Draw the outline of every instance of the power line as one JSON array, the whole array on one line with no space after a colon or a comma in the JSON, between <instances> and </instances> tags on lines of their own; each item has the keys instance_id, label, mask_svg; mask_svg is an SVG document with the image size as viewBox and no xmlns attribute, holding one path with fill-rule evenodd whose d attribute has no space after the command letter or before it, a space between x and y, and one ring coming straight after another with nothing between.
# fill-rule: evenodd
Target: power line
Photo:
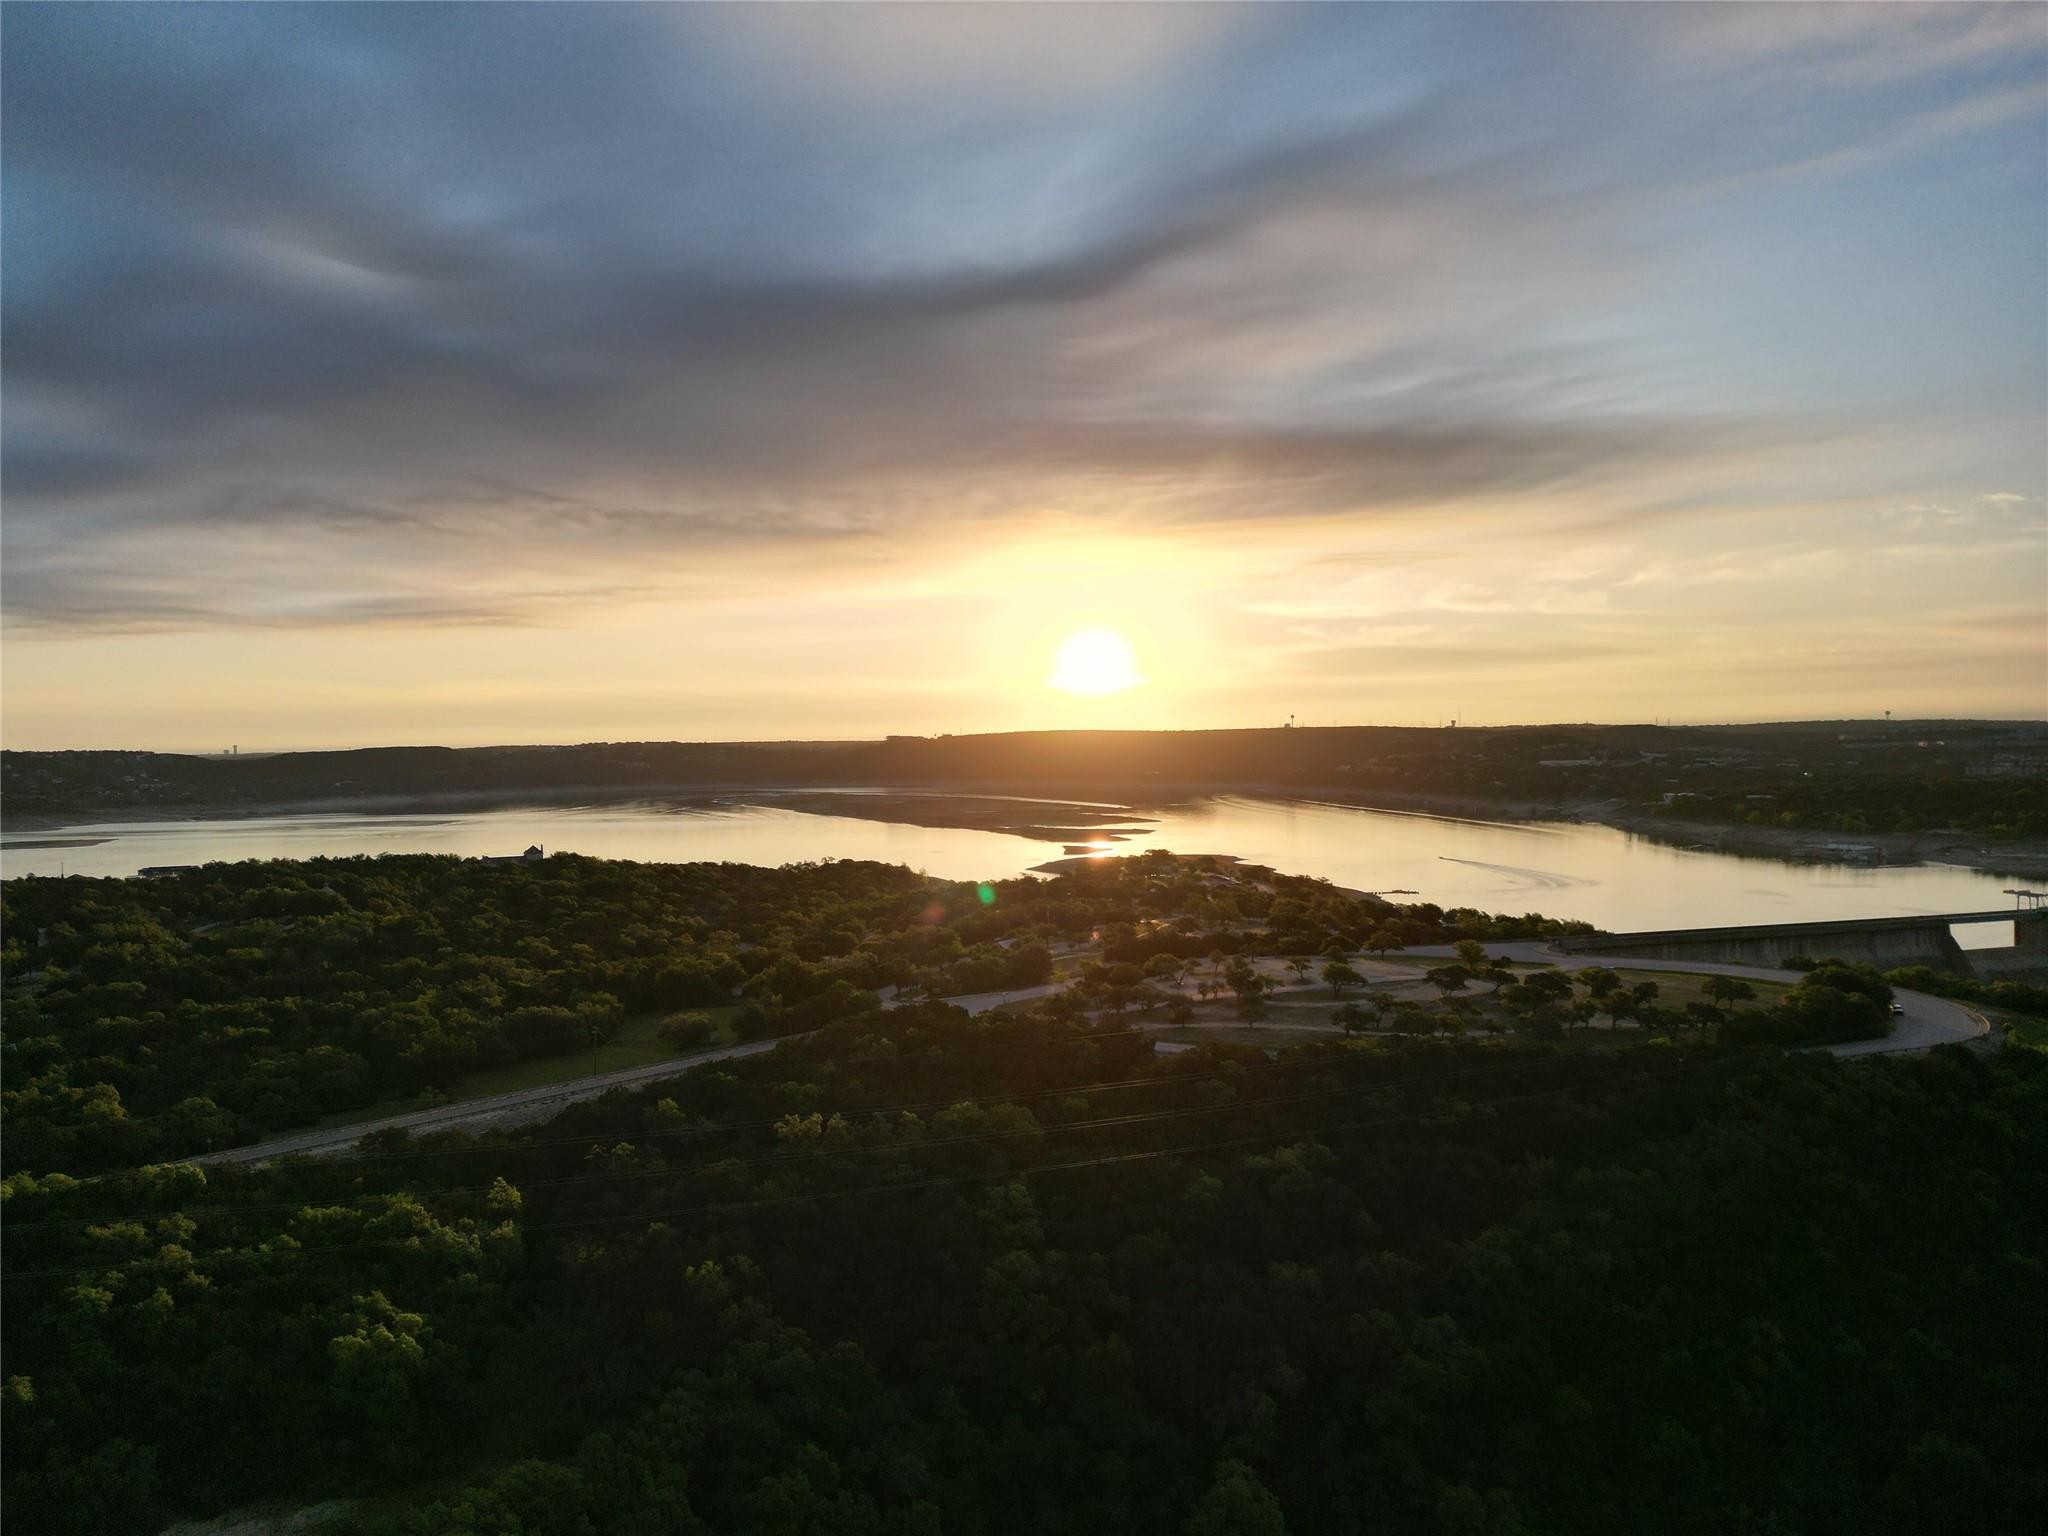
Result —
<instances>
[{"instance_id":1,"label":"power line","mask_svg":"<svg viewBox=\"0 0 2048 1536\"><path fill-rule=\"evenodd\" d=\"M1051 1133L1100 1128L1303 1101L1344 1093L1402 1089L1410 1086L1492 1074L1529 1064L1525 1061L1493 1062L1456 1071L1379 1081L1311 1094L1239 1100L1226 1104L1182 1107L1047 1125L1038 1121L1027 1127L871 1147L824 1148L747 1158L724 1158L691 1166L605 1171L529 1181L515 1186L520 1192L602 1182L666 1176L684 1177L735 1168L788 1164L862 1153L902 1152ZM155 1210L6 1224L6 1234L146 1222L180 1216L190 1218L271 1214L390 1200L408 1192L435 1197L488 1194L496 1183L441 1187L417 1191L379 1191L332 1198ZM1094 1084L1079 1084L987 1099L955 1098L915 1107L996 1107L1032 1099L1145 1086L1169 1086L1207 1082L1258 1072L1338 1065L1326 1056ZM638 1143L676 1135L708 1135L778 1125L788 1115L715 1127L628 1134ZM553 1141L545 1145L591 1145L602 1140L602 1135ZM901 1112L886 1107L852 1113L861 1119ZM514 1153L536 1144L515 1144L486 1149Z\"/></svg>"},{"instance_id":2,"label":"power line","mask_svg":"<svg viewBox=\"0 0 2048 1536\"><path fill-rule=\"evenodd\" d=\"M1445 1081L1511 1069L1528 1063L1515 1060L1452 1072L1372 1082L1309 1094L1239 1101L1226 1105L1186 1107L1051 1126L1040 1125L883 1147L819 1149L801 1154L782 1153L754 1159L727 1159L686 1168L635 1169L576 1175L519 1186L521 1191L635 1178L668 1176L687 1177L744 1167L799 1163L829 1156L849 1156L864 1152L907 1152L929 1147L960 1145L1068 1130L1092 1129L1173 1119L1189 1115L1256 1109L1271 1105L1298 1103L1355 1093L1393 1091L1424 1083ZM308 1202L302 1201L256 1206L206 1208L150 1212L14 1224L6 1229L14 1232L63 1227L94 1226L181 1216L262 1214L310 1208ZM1003 1170L988 1174L931 1180L913 1184L876 1186L866 1190L815 1192L725 1206L705 1206L704 1211L737 1209L756 1204L772 1205L807 1199L823 1199L879 1192L892 1188L921 1188L939 1184L965 1182L969 1178L1007 1176ZM333 1252L382 1247L403 1249L411 1244L386 1241L305 1249L216 1252L209 1259L255 1258L259 1252L302 1254ZM1202 1149L1197 1147L1115 1156L1072 1163L1008 1170L1008 1176L1021 1176L1064 1167L1080 1167ZM1720 1055L1672 1069L1673 1072L1750 1060L1771 1053L1770 1047L1728 1055ZM22 1271L7 1275L8 1280L104 1272L120 1266L97 1265L68 1270ZM1570 1084L1486 1102L1506 1103L1608 1084L1598 1082ZM1164 1083L1209 1081L1232 1072L1174 1075L1150 1081ZM495 1185L418 1191L425 1196L486 1193ZM1285 1066L1327 1064L1327 1058L1310 1058L1300 1063L1267 1062L1263 1067L1237 1067L1238 1072L1275 1069ZM1865 1057L1918 1053L1923 1046L1900 1046L1859 1053ZM351 1197L346 1201L330 1201L328 1205L392 1198L412 1192L403 1190ZM1103 1084L1038 1091L1030 1096L1089 1091L1101 1087L1119 1087L1127 1084ZM520 1228L522 1232L553 1230L560 1227L588 1225L588 1220L563 1223L545 1223ZM990 1105L1016 1101L1021 1095L995 1100L953 1100L947 1107L962 1104ZM1278 1133L1274 1140L1297 1134L1314 1135L1323 1133L1314 1127ZM1635 1081L1671 1075L1667 1073L1648 1073L1628 1080ZM635 1212L599 1221L639 1219ZM129 1262L130 1266L154 1262L140 1258ZM879 1115L887 1110L859 1112ZM1426 1118L1432 1111L1422 1111L1418 1117ZM650 1220L672 1213L656 1213ZM758 1120L755 1125L777 1123Z\"/></svg>"},{"instance_id":3,"label":"power line","mask_svg":"<svg viewBox=\"0 0 2048 1536\"><path fill-rule=\"evenodd\" d=\"M1396 1091L1418 1085L1489 1075L1531 1065L1519 1058L1437 1073L1375 1081L1309 1094L1239 1100L1219 1105L1191 1106L1060 1123L870 1147L823 1148L748 1158L725 1158L689 1166L601 1171L531 1181L514 1187L522 1191L664 1176L683 1178L730 1169L795 1164L827 1157L917 1150L1080 1130L1098 1129L1376 1091ZM1172 1072L1104 1082L1060 1085L985 1098L956 1096L833 1114L850 1122L893 1114L964 1107L988 1108L1055 1097L1236 1079L1253 1073L1341 1065L1341 1059L1318 1055L1256 1063L1232 1063L1202 1072ZM495 1183L375 1192L258 1204L158 1209L5 1224L8 1234L189 1218L237 1217L364 1204L411 1194L430 1197L488 1194ZM321 1169L455 1153L494 1152L510 1155L565 1146L598 1147L608 1135L631 1136L633 1145L679 1137L705 1138L776 1126L791 1116L785 1115L709 1126L661 1129L601 1128L581 1136L400 1153L365 1158L323 1160ZM1749 1060L1775 1049L1768 1047L1716 1056L1715 1061ZM1860 1053L1867 1056L1912 1053L1925 1047L1905 1046ZM1069 1036L1071 1042L1147 1033L1137 1029L1112 1036ZM1048 1041L1006 1042L1006 1047L1055 1043Z\"/></svg>"},{"instance_id":4,"label":"power line","mask_svg":"<svg viewBox=\"0 0 2048 1536\"><path fill-rule=\"evenodd\" d=\"M1052 1038L977 1042L947 1054L950 1060L953 1056L1052 1045L1153 1037L1154 1029L1142 1027L1068 1035ZM425 1156L461 1156L497 1150L498 1143L480 1143L469 1146L413 1149L403 1153L338 1155L321 1159L333 1164L401 1160ZM677 1058L674 1073L616 1085L604 1091L643 1091L656 1084L674 1081L702 1068L720 1065L727 1061L751 1058L724 1056L697 1059ZM168 1112L154 1116L125 1118L105 1126L71 1124L23 1127L17 1134L65 1133L76 1134L149 1123L171 1117ZM470 1101L455 1101L443 1106L426 1106L427 1110L445 1108L480 1115L491 1113L484 1098ZM234 1167L236 1163L200 1164L198 1158L216 1154L203 1153L149 1166ZM831 1025L774 1038L778 1047L784 1041L813 1038ZM361 1128L360 1135L365 1138L382 1130L411 1130L401 1126L377 1127L373 1121ZM528 1146L574 1144L588 1139L583 1135L546 1142L522 1143ZM462 1128L450 1125L445 1131L432 1127L418 1128L425 1135L454 1133ZM219 1153L255 1150L264 1145L260 1143L217 1149ZM580 1079L567 1079L561 1086L565 1095L576 1090ZM317 1133L321 1128L315 1127L283 1133L289 1135ZM570 1100L560 1105L563 1110L591 1100ZM288 1150L271 1154L274 1159L300 1155ZM507 1111L532 1106L510 1105L504 1107ZM873 1058L877 1060L916 1060L912 1058ZM342 1126L329 1128L339 1132L354 1128ZM901 1108L913 1110L927 1106L908 1105ZM772 1058L775 1052L754 1053ZM95 1174L87 1178L103 1178L109 1174ZM651 1068L665 1063L648 1063ZM1030 1015L1011 1017L1029 1019ZM316 1155L309 1149L304 1155Z\"/></svg>"},{"instance_id":5,"label":"power line","mask_svg":"<svg viewBox=\"0 0 2048 1536\"><path fill-rule=\"evenodd\" d=\"M1281 1131L1159 1149L1107 1154L1077 1160L881 1184L853 1190L814 1191L648 1212L631 1212L527 1225L517 1229L519 1235L581 1229L635 1221L653 1223L701 1215L720 1215L745 1210L921 1190L1135 1162L1333 1134L1431 1118L1443 1112L1436 1108L1318 1127L1295 1127ZM413 1249L414 1244L393 1239L305 1248L247 1250L209 1255L209 1259L241 1260L268 1257L304 1257L356 1251ZM136 1259L123 1264L16 1272L5 1277L8 1281L98 1275L157 1262L153 1259ZM1603 1084L1572 1083L1486 1101L1490 1105L1527 1102L1613 1083ZM1726 1064L1728 1058L1716 1057L1627 1078L1631 1084L1664 1078L1709 1066Z\"/></svg>"}]
</instances>

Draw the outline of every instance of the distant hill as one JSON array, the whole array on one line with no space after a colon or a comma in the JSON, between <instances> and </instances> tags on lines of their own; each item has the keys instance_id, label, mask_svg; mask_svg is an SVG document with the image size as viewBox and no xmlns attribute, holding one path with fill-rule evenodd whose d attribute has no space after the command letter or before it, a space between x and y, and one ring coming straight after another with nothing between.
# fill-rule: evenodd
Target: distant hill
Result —
<instances>
[{"instance_id":1,"label":"distant hill","mask_svg":"<svg viewBox=\"0 0 2048 1536\"><path fill-rule=\"evenodd\" d=\"M134 812L236 811L381 799L458 801L466 797L823 785L1004 788L1085 798L1124 799L1208 789L1453 798L1546 805L1608 799L1753 817L1777 795L1812 795L1818 778L1835 794L1859 784L1885 798L1881 815L1935 825L1948 805L1957 815L2001 816L2008 802L2032 804L2048 781L2048 725L2028 722L1846 721L1703 727L1561 725L1470 728L1339 727L1156 732L1074 731L889 738L880 741L713 743L657 742L463 748L394 747L223 758L147 752L0 752L0 811L11 821Z\"/></svg>"}]
</instances>

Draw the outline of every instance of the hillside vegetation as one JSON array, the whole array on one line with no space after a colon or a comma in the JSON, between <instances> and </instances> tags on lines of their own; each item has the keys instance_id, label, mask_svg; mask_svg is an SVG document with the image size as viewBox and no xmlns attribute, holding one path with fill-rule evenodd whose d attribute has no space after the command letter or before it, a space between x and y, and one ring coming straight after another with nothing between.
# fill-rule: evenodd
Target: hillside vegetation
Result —
<instances>
[{"instance_id":1,"label":"hillside vegetation","mask_svg":"<svg viewBox=\"0 0 2048 1536\"><path fill-rule=\"evenodd\" d=\"M1559 726L1460 728L1348 727L1149 732L1049 732L810 743L599 743L554 747L400 747L223 758L140 752L0 752L0 796L9 818L84 818L116 812L229 811L386 798L400 801L777 786L995 786L1093 799L1135 800L1216 788L1450 798L1545 807L1620 801L1643 812L1758 826L1870 833L1958 828L1991 840L2048 836L2048 727L2027 722L1891 721L1707 727Z\"/></svg>"},{"instance_id":2,"label":"hillside vegetation","mask_svg":"<svg viewBox=\"0 0 2048 1536\"><path fill-rule=\"evenodd\" d=\"M2048 1206L2048 1058L2024 1051L1888 1062L1731 1054L1672 1044L1587 1054L1548 1044L1207 1048L1162 1060L1122 1026L922 1007L848 1019L779 1049L485 1141L390 1142L355 1160L260 1169L158 1169L88 1181L15 1173L6 1184L5 1365L10 1527L29 1532L131 1531L264 1496L307 1500L388 1490L338 1524L363 1536L697 1532L957 1532L1830 1533L2038 1530L2043 1514L2039 1289Z\"/></svg>"},{"instance_id":3,"label":"hillside vegetation","mask_svg":"<svg viewBox=\"0 0 2048 1536\"><path fill-rule=\"evenodd\" d=\"M678 1051L708 1042L691 1017L705 1008L736 1008L727 1027L747 1039L800 1031L870 1008L887 986L957 994L1047 982L1053 942L1142 959L1163 947L1195 955L1362 944L1383 928L1399 943L1528 936L1582 925L1353 900L1314 880L1218 874L1210 863L1151 856L1049 881L1027 878L990 885L934 881L897 866L848 861L770 870L740 864L642 865L562 855L507 868L437 855L218 864L160 881L25 878L0 884L5 1017L4 1096L10 1167L80 1172L214 1150L344 1111L460 1089L472 1074L525 1061L589 1055L630 1021L665 1020ZM1113 986L1098 965L1087 997L1098 1006ZM1178 925L1137 942L1136 923Z\"/></svg>"}]
</instances>

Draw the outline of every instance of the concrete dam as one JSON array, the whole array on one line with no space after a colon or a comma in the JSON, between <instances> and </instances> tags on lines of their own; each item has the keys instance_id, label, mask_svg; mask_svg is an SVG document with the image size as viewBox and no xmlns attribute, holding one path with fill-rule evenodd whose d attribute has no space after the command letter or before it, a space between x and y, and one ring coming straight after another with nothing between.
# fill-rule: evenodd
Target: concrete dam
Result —
<instances>
[{"instance_id":1,"label":"concrete dam","mask_svg":"<svg viewBox=\"0 0 2048 1536\"><path fill-rule=\"evenodd\" d=\"M1648 959L1715 962L1781 969L1792 958L1833 959L1870 964L1881 969L1926 964L1960 975L1992 977L2033 970L2048 970L2048 909L2006 910L1987 912L1565 936L1555 941L1556 947L1570 953ZM2015 942L2012 946L1965 950L1955 941L1953 926L2006 921L2014 924Z\"/></svg>"}]
</instances>

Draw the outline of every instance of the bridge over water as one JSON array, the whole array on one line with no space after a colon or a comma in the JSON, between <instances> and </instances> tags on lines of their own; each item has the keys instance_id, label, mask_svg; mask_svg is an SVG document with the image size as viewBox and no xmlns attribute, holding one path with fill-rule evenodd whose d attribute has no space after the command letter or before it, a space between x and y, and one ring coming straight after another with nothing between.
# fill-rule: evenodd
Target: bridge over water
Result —
<instances>
[{"instance_id":1,"label":"bridge over water","mask_svg":"<svg viewBox=\"0 0 2048 1536\"><path fill-rule=\"evenodd\" d=\"M1996 975L2021 970L2048 969L2048 909L2001 910L1898 917L1581 935L1556 939L1556 947L1571 953L1671 960L1708 961L1776 968L1795 957L1834 958L1886 968L1924 963L1962 975ZM1965 950L1955 941L1954 927L1993 922L2013 924L2015 942L2010 946Z\"/></svg>"}]
</instances>

